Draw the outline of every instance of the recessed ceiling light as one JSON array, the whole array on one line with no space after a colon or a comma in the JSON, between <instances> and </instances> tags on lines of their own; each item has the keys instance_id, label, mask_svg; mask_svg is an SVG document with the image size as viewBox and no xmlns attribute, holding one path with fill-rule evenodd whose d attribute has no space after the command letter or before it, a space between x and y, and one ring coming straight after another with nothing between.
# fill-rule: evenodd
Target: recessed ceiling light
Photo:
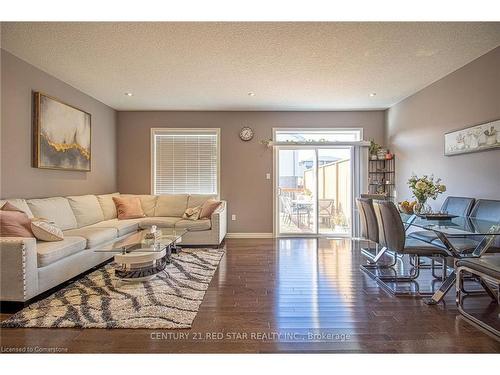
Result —
<instances>
[{"instance_id":1,"label":"recessed ceiling light","mask_svg":"<svg viewBox=\"0 0 500 375\"><path fill-rule=\"evenodd\" d=\"M369 95L370 97L374 97L378 94L374 93L370 93Z\"/></svg>"},{"instance_id":2,"label":"recessed ceiling light","mask_svg":"<svg viewBox=\"0 0 500 375\"><path fill-rule=\"evenodd\" d=\"M123 94L129 97L133 96L133 93L129 92L126 92Z\"/></svg>"},{"instance_id":3,"label":"recessed ceiling light","mask_svg":"<svg viewBox=\"0 0 500 375\"><path fill-rule=\"evenodd\" d=\"M248 96L253 96L251 97L255 96L255 93L254 92L248 92Z\"/></svg>"}]
</instances>

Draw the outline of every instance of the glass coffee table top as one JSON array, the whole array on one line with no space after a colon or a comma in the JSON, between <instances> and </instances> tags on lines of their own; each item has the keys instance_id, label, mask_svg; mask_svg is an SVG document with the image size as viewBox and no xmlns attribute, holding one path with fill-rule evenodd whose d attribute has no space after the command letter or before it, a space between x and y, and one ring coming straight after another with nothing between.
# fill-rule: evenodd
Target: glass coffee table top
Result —
<instances>
[{"instance_id":1,"label":"glass coffee table top","mask_svg":"<svg viewBox=\"0 0 500 375\"><path fill-rule=\"evenodd\" d=\"M111 244L99 247L95 252L126 253L138 251L142 253L152 252L151 253L163 251L166 247L173 245L182 240L182 236L189 231L186 229L162 228L157 229L158 234L156 239L148 239L146 235L150 234L150 229L145 229L131 234L123 239Z\"/></svg>"}]
</instances>

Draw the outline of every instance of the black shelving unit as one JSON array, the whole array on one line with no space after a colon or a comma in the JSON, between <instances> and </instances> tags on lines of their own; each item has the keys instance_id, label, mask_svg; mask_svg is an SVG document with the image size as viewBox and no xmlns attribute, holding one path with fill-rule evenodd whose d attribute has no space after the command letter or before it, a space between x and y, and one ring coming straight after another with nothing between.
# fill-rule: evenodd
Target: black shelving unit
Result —
<instances>
[{"instance_id":1,"label":"black shelving unit","mask_svg":"<svg viewBox=\"0 0 500 375\"><path fill-rule=\"evenodd\" d=\"M394 200L395 186L395 156L392 159L374 160L369 159L368 164L368 194L383 194L390 200Z\"/></svg>"}]
</instances>

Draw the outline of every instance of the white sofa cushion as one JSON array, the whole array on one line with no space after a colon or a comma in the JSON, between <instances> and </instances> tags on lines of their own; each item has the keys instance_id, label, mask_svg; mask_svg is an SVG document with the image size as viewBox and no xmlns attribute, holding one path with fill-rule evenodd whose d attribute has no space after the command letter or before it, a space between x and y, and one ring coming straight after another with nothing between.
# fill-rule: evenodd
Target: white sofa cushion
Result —
<instances>
[{"instance_id":1,"label":"white sofa cushion","mask_svg":"<svg viewBox=\"0 0 500 375\"><path fill-rule=\"evenodd\" d=\"M191 208L203 205L204 202L210 199L217 199L217 195L209 194L190 194L188 198L188 208Z\"/></svg>"},{"instance_id":2,"label":"white sofa cushion","mask_svg":"<svg viewBox=\"0 0 500 375\"><path fill-rule=\"evenodd\" d=\"M193 220L187 220L183 219L175 223L175 228L183 229L186 228L190 230L191 231L199 231L210 230L211 226L211 220L209 219Z\"/></svg>"},{"instance_id":3,"label":"white sofa cushion","mask_svg":"<svg viewBox=\"0 0 500 375\"><path fill-rule=\"evenodd\" d=\"M71 207L76 218L77 224L79 228L87 226L104 220L104 217L102 209L96 196L94 195L84 195L82 196L68 196L67 198Z\"/></svg>"},{"instance_id":4,"label":"white sofa cushion","mask_svg":"<svg viewBox=\"0 0 500 375\"><path fill-rule=\"evenodd\" d=\"M34 216L27 204L27 203L25 199L17 199L13 198L13 199L0 200L0 208L7 202L11 203L14 206L28 215L29 218L33 218Z\"/></svg>"},{"instance_id":5,"label":"white sofa cushion","mask_svg":"<svg viewBox=\"0 0 500 375\"><path fill-rule=\"evenodd\" d=\"M86 248L90 249L102 244L109 242L118 237L118 230L114 228L107 228L87 227L75 229L64 231L64 236L77 236L85 238L87 240L87 244Z\"/></svg>"},{"instance_id":6,"label":"white sofa cushion","mask_svg":"<svg viewBox=\"0 0 500 375\"><path fill-rule=\"evenodd\" d=\"M126 194L122 194L122 196L126 196L139 197L144 214L149 217L155 216L155 209L158 197L154 195L140 195Z\"/></svg>"},{"instance_id":7,"label":"white sofa cushion","mask_svg":"<svg viewBox=\"0 0 500 375\"><path fill-rule=\"evenodd\" d=\"M64 240L55 242L48 242L38 241L36 246L37 254L38 267L43 267L53 263L61 259L84 250L86 247L87 242L85 238L81 237L65 237Z\"/></svg>"},{"instance_id":8,"label":"white sofa cushion","mask_svg":"<svg viewBox=\"0 0 500 375\"><path fill-rule=\"evenodd\" d=\"M94 224L88 227L97 228L115 228L118 232L118 238L126 234L131 233L138 230L140 219L124 219L126 220L110 219L112 220L107 220Z\"/></svg>"},{"instance_id":9,"label":"white sofa cushion","mask_svg":"<svg viewBox=\"0 0 500 375\"><path fill-rule=\"evenodd\" d=\"M174 228L176 223L177 222L181 220L181 218L177 217L152 217L150 218L142 219L139 224L140 228L145 229L150 227L153 225L155 225L160 228Z\"/></svg>"},{"instance_id":10,"label":"white sofa cushion","mask_svg":"<svg viewBox=\"0 0 500 375\"><path fill-rule=\"evenodd\" d=\"M159 217L176 217L181 218L187 208L188 194L171 194L169 195L162 195L158 196L157 200L156 205L154 216Z\"/></svg>"},{"instance_id":11,"label":"white sofa cushion","mask_svg":"<svg viewBox=\"0 0 500 375\"><path fill-rule=\"evenodd\" d=\"M43 218L52 221L63 230L65 230L77 228L77 223L76 218L67 199L62 197L51 197L53 198L33 199L27 200L27 203L34 217Z\"/></svg>"},{"instance_id":12,"label":"white sofa cushion","mask_svg":"<svg viewBox=\"0 0 500 375\"><path fill-rule=\"evenodd\" d=\"M110 220L116 218L117 218L117 213L115 204L112 198L114 196L118 196L121 194L119 193L110 193L112 194L108 194L98 195L96 196L99 203L103 212L104 220Z\"/></svg>"}]
</instances>

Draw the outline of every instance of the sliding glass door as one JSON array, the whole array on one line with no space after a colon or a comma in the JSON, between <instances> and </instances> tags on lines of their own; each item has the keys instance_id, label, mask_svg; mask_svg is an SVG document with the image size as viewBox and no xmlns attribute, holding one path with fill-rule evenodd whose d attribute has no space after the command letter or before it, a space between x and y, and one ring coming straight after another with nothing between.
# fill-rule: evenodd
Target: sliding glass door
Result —
<instances>
[{"instance_id":1,"label":"sliding glass door","mask_svg":"<svg viewBox=\"0 0 500 375\"><path fill-rule=\"evenodd\" d=\"M278 206L278 229L280 234L313 234L317 233L317 192L316 163L317 157L314 149L289 148L278 150L278 169L277 190L278 194L277 198Z\"/></svg>"},{"instance_id":2,"label":"sliding glass door","mask_svg":"<svg viewBox=\"0 0 500 375\"><path fill-rule=\"evenodd\" d=\"M338 148L317 149L318 161L317 173L318 177L318 206L319 234L348 235L351 233L351 202L352 198L351 147L336 147Z\"/></svg>"},{"instance_id":3,"label":"sliding glass door","mask_svg":"<svg viewBox=\"0 0 500 375\"><path fill-rule=\"evenodd\" d=\"M352 168L351 163L352 147L348 146L329 147L300 145L301 146L278 146L276 152L276 202L275 215L276 227L278 236L295 235L351 235L352 187Z\"/></svg>"}]
</instances>

